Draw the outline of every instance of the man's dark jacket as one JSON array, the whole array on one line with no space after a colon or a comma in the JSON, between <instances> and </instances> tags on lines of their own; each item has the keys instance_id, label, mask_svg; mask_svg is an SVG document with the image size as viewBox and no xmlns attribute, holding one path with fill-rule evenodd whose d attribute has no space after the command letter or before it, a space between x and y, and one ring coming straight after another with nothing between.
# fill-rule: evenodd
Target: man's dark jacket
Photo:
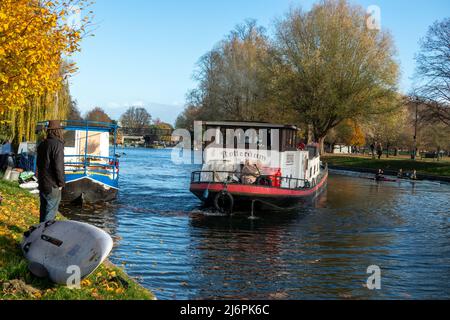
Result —
<instances>
[{"instance_id":1,"label":"man's dark jacket","mask_svg":"<svg viewBox=\"0 0 450 320\"><path fill-rule=\"evenodd\" d=\"M39 190L46 194L50 194L53 188L65 187L64 162L64 143L60 140L53 137L49 137L38 146L37 155L37 165L39 185Z\"/></svg>"}]
</instances>

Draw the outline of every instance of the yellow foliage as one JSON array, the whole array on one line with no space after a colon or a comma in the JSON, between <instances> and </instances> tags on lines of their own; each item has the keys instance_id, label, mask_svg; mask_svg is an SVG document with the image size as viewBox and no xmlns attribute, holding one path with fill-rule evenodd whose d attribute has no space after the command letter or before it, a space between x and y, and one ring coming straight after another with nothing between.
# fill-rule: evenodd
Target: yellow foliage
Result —
<instances>
[{"instance_id":1,"label":"yellow foliage","mask_svg":"<svg viewBox=\"0 0 450 320\"><path fill-rule=\"evenodd\" d=\"M353 127L354 129L353 134L351 140L351 145L354 146L364 146L366 143L365 135L362 130L360 126L355 122L353 122Z\"/></svg>"},{"instance_id":2,"label":"yellow foliage","mask_svg":"<svg viewBox=\"0 0 450 320\"><path fill-rule=\"evenodd\" d=\"M15 110L25 108L29 98L34 97L39 97L46 93L54 93L59 89L62 83L63 73L61 72L64 57L69 56L80 49L79 45L85 26L81 26L77 29L71 28L61 22L62 18L66 17L72 14L69 9L73 0L42 1L38 0L0 0L0 7L0 114L8 110ZM86 5L85 1L77 1L77 5Z\"/></svg>"}]
</instances>

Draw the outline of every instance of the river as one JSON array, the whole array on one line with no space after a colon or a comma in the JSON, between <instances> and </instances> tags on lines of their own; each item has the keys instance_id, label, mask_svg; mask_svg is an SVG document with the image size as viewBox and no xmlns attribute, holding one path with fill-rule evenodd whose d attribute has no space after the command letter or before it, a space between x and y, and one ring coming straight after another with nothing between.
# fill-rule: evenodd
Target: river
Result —
<instances>
[{"instance_id":1,"label":"river","mask_svg":"<svg viewBox=\"0 0 450 320\"><path fill-rule=\"evenodd\" d=\"M120 197L116 203L101 207L82 209L64 209L63 213L71 219L89 222L107 230L115 238L115 246L109 260L124 267L127 273L156 294L159 300L172 299L406 299L450 298L450 185L433 182L392 182L376 183L357 174L331 172L327 190L297 212L273 215L262 214L255 220L248 219L248 215L221 216L201 210L200 203L189 191L190 173L199 166L175 165L170 160L171 150L126 149L121 161ZM368 266L377 265L381 271L381 290L370 290L366 287Z\"/></svg>"}]
</instances>

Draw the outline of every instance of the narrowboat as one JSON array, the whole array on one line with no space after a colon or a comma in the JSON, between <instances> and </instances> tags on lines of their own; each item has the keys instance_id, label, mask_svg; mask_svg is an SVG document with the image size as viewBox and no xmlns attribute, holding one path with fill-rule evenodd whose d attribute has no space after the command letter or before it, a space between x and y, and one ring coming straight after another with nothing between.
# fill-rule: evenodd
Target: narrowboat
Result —
<instances>
[{"instance_id":1,"label":"narrowboat","mask_svg":"<svg viewBox=\"0 0 450 320\"><path fill-rule=\"evenodd\" d=\"M65 175L66 185L62 193L62 201L76 204L108 202L116 199L118 195L119 185L119 157L116 153L118 125L111 123L107 123L79 120L68 120L60 122L64 131ZM47 128L48 122L43 122L38 124L38 130Z\"/></svg>"},{"instance_id":2,"label":"narrowboat","mask_svg":"<svg viewBox=\"0 0 450 320\"><path fill-rule=\"evenodd\" d=\"M201 137L207 142L202 144L203 167L201 171L192 172L190 187L190 191L202 201L207 206L211 206L223 213L231 213L237 209L251 209L252 213L256 206L263 210L276 211L296 208L302 205L305 201L320 193L327 186L328 168L321 162L318 144L305 145L299 141L298 136L299 129L295 126L252 122L196 122L197 127L202 127Z\"/></svg>"}]
</instances>

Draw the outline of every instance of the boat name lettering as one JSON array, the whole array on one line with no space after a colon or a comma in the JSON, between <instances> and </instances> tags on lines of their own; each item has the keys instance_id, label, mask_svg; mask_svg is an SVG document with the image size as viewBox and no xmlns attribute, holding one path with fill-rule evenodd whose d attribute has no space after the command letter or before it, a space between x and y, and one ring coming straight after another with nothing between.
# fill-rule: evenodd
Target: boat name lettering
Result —
<instances>
[{"instance_id":1,"label":"boat name lettering","mask_svg":"<svg viewBox=\"0 0 450 320\"><path fill-rule=\"evenodd\" d=\"M247 151L240 151L236 150L234 151L229 151L231 152L225 151L223 151L223 156L224 158L237 157L249 159L255 159L263 161L266 161L266 156L262 155L261 154Z\"/></svg>"}]
</instances>

